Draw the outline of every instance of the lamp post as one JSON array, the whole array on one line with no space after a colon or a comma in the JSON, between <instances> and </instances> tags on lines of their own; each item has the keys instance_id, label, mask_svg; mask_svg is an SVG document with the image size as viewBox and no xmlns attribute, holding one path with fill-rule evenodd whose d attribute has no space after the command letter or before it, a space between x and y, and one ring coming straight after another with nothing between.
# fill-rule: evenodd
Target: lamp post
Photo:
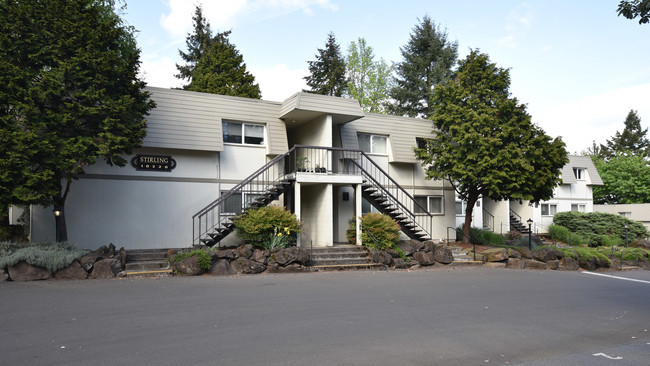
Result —
<instances>
[{"instance_id":1,"label":"lamp post","mask_svg":"<svg viewBox=\"0 0 650 366\"><path fill-rule=\"evenodd\" d=\"M628 234L629 224L627 221L625 225L626 235L626 250L628 247Z\"/></svg>"},{"instance_id":2,"label":"lamp post","mask_svg":"<svg viewBox=\"0 0 650 366\"><path fill-rule=\"evenodd\" d=\"M532 232L531 228L533 221L530 217L527 221L528 225L529 243L529 250L532 250Z\"/></svg>"},{"instance_id":3,"label":"lamp post","mask_svg":"<svg viewBox=\"0 0 650 366\"><path fill-rule=\"evenodd\" d=\"M55 217L55 238L56 242L60 242L60 236L59 221L61 213L61 211L57 209L56 208L53 212Z\"/></svg>"}]
</instances>

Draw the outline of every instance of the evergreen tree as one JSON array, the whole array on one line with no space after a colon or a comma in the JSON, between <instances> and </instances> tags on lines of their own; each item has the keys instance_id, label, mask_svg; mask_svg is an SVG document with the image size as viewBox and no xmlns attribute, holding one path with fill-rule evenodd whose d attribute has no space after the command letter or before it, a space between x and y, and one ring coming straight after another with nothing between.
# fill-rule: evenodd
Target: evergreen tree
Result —
<instances>
[{"instance_id":1,"label":"evergreen tree","mask_svg":"<svg viewBox=\"0 0 650 366\"><path fill-rule=\"evenodd\" d=\"M308 61L310 74L304 78L310 88L309 92L319 94L339 97L344 93L347 82L345 75L346 71L346 67L344 59L341 54L339 45L337 44L333 33L329 33L327 42L324 49L318 49L318 53L315 61Z\"/></svg>"},{"instance_id":2,"label":"evergreen tree","mask_svg":"<svg viewBox=\"0 0 650 366\"><path fill-rule=\"evenodd\" d=\"M634 155L643 157L648 156L650 146L650 142L646 136L648 129L641 129L641 121L636 111L630 110L624 122L625 126L623 132L617 132L611 139L607 141L605 146L601 146L601 156L607 159L617 155Z\"/></svg>"},{"instance_id":3,"label":"evergreen tree","mask_svg":"<svg viewBox=\"0 0 650 366\"><path fill-rule=\"evenodd\" d=\"M524 104L519 104L518 100L509 95L510 78L508 69L502 69L489 62L489 57L474 50L460 63L455 80L448 80L435 88L432 103L436 111L432 118L436 130L432 139L427 140L426 147L415 149L416 156L424 168L427 179L446 179L454 186L460 197L467 202L464 230L466 242L470 231L473 209L478 199L482 197L498 200L516 199L536 202L553 197L553 190L560 182L559 176L562 168L568 161L565 145L560 138L552 139L541 129L533 124Z\"/></svg>"},{"instance_id":4,"label":"evergreen tree","mask_svg":"<svg viewBox=\"0 0 650 366\"><path fill-rule=\"evenodd\" d=\"M382 59L375 61L372 47L368 46L364 38L359 38L357 42L351 42L348 48L348 52L346 60L348 80L347 89L347 94L352 98L357 99L365 111L375 113L384 113L389 99L388 93L391 87L392 81L390 75L393 69Z\"/></svg>"},{"instance_id":5,"label":"evergreen tree","mask_svg":"<svg viewBox=\"0 0 650 366\"><path fill-rule=\"evenodd\" d=\"M242 56L228 38L232 31L220 32L213 36L209 22L203 16L201 6L197 6L193 18L194 32L186 37L187 53L179 50L179 54L187 64L183 65L176 65L179 72L176 77L180 79L185 79L190 82L182 88L186 90L261 99L261 91L253 75L248 72Z\"/></svg>"},{"instance_id":6,"label":"evergreen tree","mask_svg":"<svg viewBox=\"0 0 650 366\"><path fill-rule=\"evenodd\" d=\"M410 39L406 45L400 48L403 57L403 61L395 65L396 76L395 85L390 93L394 103L389 107L392 114L429 118L433 115L432 100L434 86L452 77L452 69L456 62L458 55L458 45L456 41L450 42L447 38L447 32L440 29L429 17L425 16L420 24L416 25L411 34Z\"/></svg>"},{"instance_id":7,"label":"evergreen tree","mask_svg":"<svg viewBox=\"0 0 650 366\"><path fill-rule=\"evenodd\" d=\"M102 157L111 165L123 166L127 162L122 156L130 153L141 144L146 132L145 116L155 105L143 89L146 84L138 79L139 55L132 28L124 24L112 7L112 1L83 0L2 0L0 4L0 196L11 203L50 205L62 214L57 222L61 240L67 240L65 216L65 202L73 180L84 173L84 168Z\"/></svg>"}]
</instances>

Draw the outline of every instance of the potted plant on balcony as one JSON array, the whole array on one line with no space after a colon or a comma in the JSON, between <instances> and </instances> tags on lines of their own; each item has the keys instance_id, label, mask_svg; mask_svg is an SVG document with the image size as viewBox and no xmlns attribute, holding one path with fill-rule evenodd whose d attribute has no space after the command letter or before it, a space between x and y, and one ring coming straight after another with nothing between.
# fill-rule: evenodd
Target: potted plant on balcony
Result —
<instances>
[{"instance_id":1,"label":"potted plant on balcony","mask_svg":"<svg viewBox=\"0 0 650 366\"><path fill-rule=\"evenodd\" d=\"M320 165L318 164L316 164L315 171L317 173L326 173L327 171L328 170L324 167L320 167Z\"/></svg>"},{"instance_id":2,"label":"potted plant on balcony","mask_svg":"<svg viewBox=\"0 0 650 366\"><path fill-rule=\"evenodd\" d=\"M296 159L296 170L299 172L306 172L307 170L307 165L309 162L308 158L303 156L298 156Z\"/></svg>"}]
</instances>

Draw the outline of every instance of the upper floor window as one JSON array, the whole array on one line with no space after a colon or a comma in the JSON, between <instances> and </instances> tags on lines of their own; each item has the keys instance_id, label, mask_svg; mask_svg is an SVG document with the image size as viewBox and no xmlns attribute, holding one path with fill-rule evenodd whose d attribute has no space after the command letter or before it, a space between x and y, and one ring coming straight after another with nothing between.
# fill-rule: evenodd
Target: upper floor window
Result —
<instances>
[{"instance_id":1,"label":"upper floor window","mask_svg":"<svg viewBox=\"0 0 650 366\"><path fill-rule=\"evenodd\" d=\"M222 122L223 136L223 141L226 143L244 144L253 145L264 145L264 126L260 125L234 122Z\"/></svg>"},{"instance_id":2,"label":"upper floor window","mask_svg":"<svg viewBox=\"0 0 650 366\"><path fill-rule=\"evenodd\" d=\"M626 218L630 218L631 216L631 212L618 212L619 215L622 216Z\"/></svg>"},{"instance_id":3,"label":"upper floor window","mask_svg":"<svg viewBox=\"0 0 650 366\"><path fill-rule=\"evenodd\" d=\"M576 179L579 180L585 180L585 169L583 168L573 168L573 171Z\"/></svg>"},{"instance_id":4,"label":"upper floor window","mask_svg":"<svg viewBox=\"0 0 650 366\"><path fill-rule=\"evenodd\" d=\"M423 208L428 212L434 214L444 214L444 203L443 196L415 196L414 199L420 206L414 204L414 213L426 213Z\"/></svg>"},{"instance_id":5,"label":"upper floor window","mask_svg":"<svg viewBox=\"0 0 650 366\"><path fill-rule=\"evenodd\" d=\"M422 149L426 149L427 145L427 142L432 139L430 139L418 137L416 137L416 142L417 148Z\"/></svg>"},{"instance_id":6,"label":"upper floor window","mask_svg":"<svg viewBox=\"0 0 650 366\"><path fill-rule=\"evenodd\" d=\"M368 134L363 134L359 133L358 138L359 148L363 151L367 153L378 154L387 154L387 136L376 135Z\"/></svg>"}]
</instances>

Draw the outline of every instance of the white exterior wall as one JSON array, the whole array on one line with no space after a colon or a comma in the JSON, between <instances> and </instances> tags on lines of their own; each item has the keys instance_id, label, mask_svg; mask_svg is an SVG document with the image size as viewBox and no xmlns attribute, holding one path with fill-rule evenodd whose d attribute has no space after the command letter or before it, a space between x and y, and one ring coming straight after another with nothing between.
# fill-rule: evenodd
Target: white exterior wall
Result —
<instances>
[{"instance_id":1,"label":"white exterior wall","mask_svg":"<svg viewBox=\"0 0 650 366\"><path fill-rule=\"evenodd\" d=\"M224 144L224 150L221 157L220 177L224 183L229 183L233 186L249 176L263 166L267 162L265 146L247 146L235 144Z\"/></svg>"},{"instance_id":2,"label":"white exterior wall","mask_svg":"<svg viewBox=\"0 0 650 366\"><path fill-rule=\"evenodd\" d=\"M129 165L123 167L109 166L101 161L90 167L81 179L73 182L66 202L65 211L69 241L82 248L96 248L101 245L108 245L107 239L118 247L123 246L128 249L143 248L174 248L191 246L192 237L191 216L218 196L217 172L219 153L178 150L142 149L137 153L171 155L177 162L176 168L170 172L160 172L138 171ZM54 217L50 208L34 207L32 213L31 241L55 240Z\"/></svg>"},{"instance_id":3,"label":"white exterior wall","mask_svg":"<svg viewBox=\"0 0 650 366\"><path fill-rule=\"evenodd\" d=\"M306 185L301 183L300 187L301 191L300 196L301 218L304 228L312 240L314 246L333 246L333 206L332 199L333 195L332 184ZM309 244L305 242L301 242L302 247Z\"/></svg>"}]
</instances>

